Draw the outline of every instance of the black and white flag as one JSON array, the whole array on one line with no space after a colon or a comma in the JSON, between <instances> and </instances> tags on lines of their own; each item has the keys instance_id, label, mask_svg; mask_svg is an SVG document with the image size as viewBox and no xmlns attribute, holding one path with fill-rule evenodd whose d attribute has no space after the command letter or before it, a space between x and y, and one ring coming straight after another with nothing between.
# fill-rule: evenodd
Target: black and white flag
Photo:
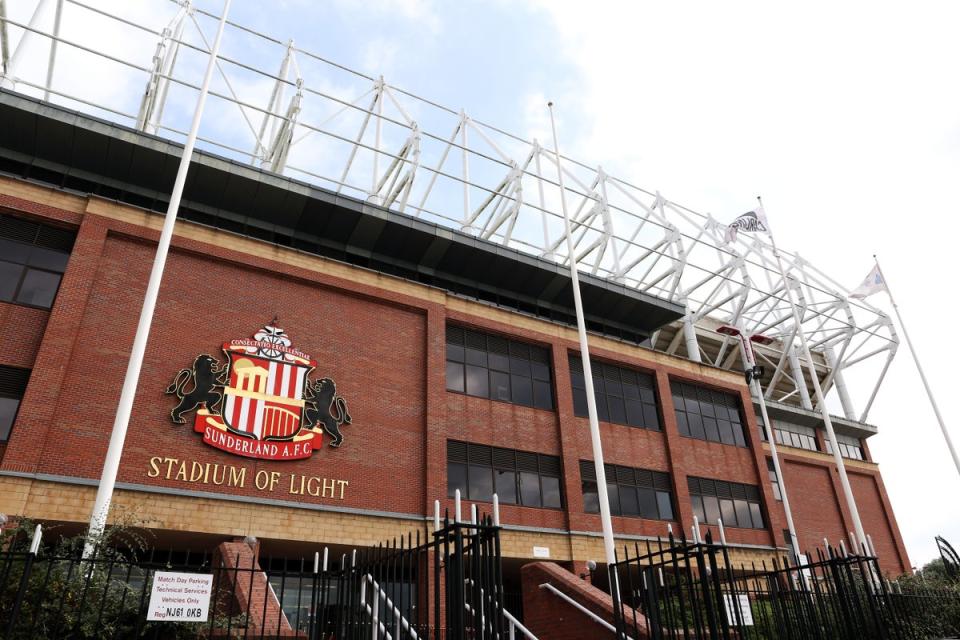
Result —
<instances>
[{"instance_id":1,"label":"black and white flag","mask_svg":"<svg viewBox=\"0 0 960 640\"><path fill-rule=\"evenodd\" d=\"M738 232L770 232L764 211L761 205L754 210L748 212L738 217L730 224L726 228L724 236L724 243L729 244L735 241Z\"/></svg>"}]
</instances>

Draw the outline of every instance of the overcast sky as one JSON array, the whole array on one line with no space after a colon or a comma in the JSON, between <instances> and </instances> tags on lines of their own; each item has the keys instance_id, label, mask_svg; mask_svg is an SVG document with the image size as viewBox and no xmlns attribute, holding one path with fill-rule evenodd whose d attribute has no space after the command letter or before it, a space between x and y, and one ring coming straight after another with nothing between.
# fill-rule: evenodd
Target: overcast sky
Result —
<instances>
[{"instance_id":1,"label":"overcast sky","mask_svg":"<svg viewBox=\"0 0 960 640\"><path fill-rule=\"evenodd\" d=\"M760 193L781 245L796 251L838 281L854 288L872 267L872 253L878 253L950 429L960 445L960 419L953 362L958 276L956 237L960 207L960 37L960 3L814 2L792 5L764 2L615 2L370 0L288 1L272 3L234 0L233 19L370 74L520 135L543 135L546 98L556 100L564 152L723 221L751 208ZM953 466L904 341L868 420L881 430L869 443L878 462L913 564L920 565L937 556L933 536L941 534L960 545L960 476ZM168 0L89 0L161 27L172 10ZM153 46L86 19L78 34L120 51L143 50L142 60L149 61ZM93 83L81 73L60 80L96 85L97 91L129 94L135 103L142 81L130 86L120 79ZM11 17L26 22L36 0L6 0ZM858 409L866 403L870 382L851 376L851 394ZM198 5L218 11L220 1L199 0ZM870 300L892 313L883 296Z\"/></svg>"}]
</instances>

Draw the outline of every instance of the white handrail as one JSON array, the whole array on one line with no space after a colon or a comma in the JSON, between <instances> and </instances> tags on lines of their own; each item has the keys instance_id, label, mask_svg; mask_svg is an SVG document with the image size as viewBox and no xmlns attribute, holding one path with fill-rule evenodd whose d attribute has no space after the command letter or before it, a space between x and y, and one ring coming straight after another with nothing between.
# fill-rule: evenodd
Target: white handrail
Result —
<instances>
[{"instance_id":1,"label":"white handrail","mask_svg":"<svg viewBox=\"0 0 960 640\"><path fill-rule=\"evenodd\" d=\"M509 624L509 640L515 640L515 629L519 629L523 636L530 640L537 640L539 639L508 611L504 608L500 607L502 612Z\"/></svg>"},{"instance_id":2,"label":"white handrail","mask_svg":"<svg viewBox=\"0 0 960 640\"><path fill-rule=\"evenodd\" d=\"M384 589L380 587L370 574L366 574L363 578L361 584L360 605L373 619L373 632L375 640L388 633L386 627L379 619L379 599L383 600L388 610L392 611L394 618L407 633L412 640L419 640L419 636L387 595ZM366 585L368 581L377 597L373 602L373 607L366 602ZM396 629L394 637L398 637Z\"/></svg>"},{"instance_id":3,"label":"white handrail","mask_svg":"<svg viewBox=\"0 0 960 640\"><path fill-rule=\"evenodd\" d=\"M502 603L497 603L489 594L485 598L490 602L499 607L500 611L508 623L509 640L515 640L515 630L519 629L524 636L529 640L538 640L538 638L523 625L516 617L503 607ZM464 604L465 608L468 613L473 613L473 609L468 602ZM482 625L492 630L492 625L488 624L483 620ZM465 584L473 584L473 580L469 578L465 578ZM485 597L481 588L481 600Z\"/></svg>"},{"instance_id":4,"label":"white handrail","mask_svg":"<svg viewBox=\"0 0 960 640\"><path fill-rule=\"evenodd\" d=\"M549 583L540 584L540 588L548 590L576 608L583 613L612 632L616 634L617 630L614 626L565 594Z\"/></svg>"}]
</instances>

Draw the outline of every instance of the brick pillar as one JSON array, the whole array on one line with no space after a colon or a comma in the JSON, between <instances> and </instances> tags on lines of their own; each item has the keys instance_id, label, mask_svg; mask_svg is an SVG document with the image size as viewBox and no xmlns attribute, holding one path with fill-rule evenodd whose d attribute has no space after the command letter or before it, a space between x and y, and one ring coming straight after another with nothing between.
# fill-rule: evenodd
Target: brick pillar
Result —
<instances>
[{"instance_id":1,"label":"brick pillar","mask_svg":"<svg viewBox=\"0 0 960 640\"><path fill-rule=\"evenodd\" d=\"M222 542L214 552L213 565L220 574L216 577L217 591L214 595L213 613L247 614L247 631L257 635L267 634L276 637L299 637L298 631L293 630L281 608L279 602L257 560L256 548L252 548L244 542Z\"/></svg>"},{"instance_id":2,"label":"brick pillar","mask_svg":"<svg viewBox=\"0 0 960 640\"><path fill-rule=\"evenodd\" d=\"M88 215L83 217L69 261L58 291L33 368L36 373L32 375L0 466L4 470L34 473L45 456L55 456L55 452L45 451L48 446L61 446L57 439L47 438L52 425L75 411L75 407L61 409L57 404L63 382L68 370L80 320L93 287L107 235L107 227L104 220L97 216ZM132 343L136 322L129 327L129 335L119 335L114 339L127 350ZM19 438L17 425L28 425L19 432L29 434L29 438ZM104 429L104 439L109 438L109 424ZM99 459L94 465L98 476L101 463ZM120 395L117 387L117 397L110 400L115 405Z\"/></svg>"},{"instance_id":3,"label":"brick pillar","mask_svg":"<svg viewBox=\"0 0 960 640\"><path fill-rule=\"evenodd\" d=\"M663 431L665 438L667 455L676 505L675 519L681 530L673 532L678 538L683 531L689 539L693 521L692 509L687 481L688 472L694 471L687 468L682 456L685 447L678 429L673 404L669 376L665 371L658 369L655 373L655 382L663 419Z\"/></svg>"}]
</instances>

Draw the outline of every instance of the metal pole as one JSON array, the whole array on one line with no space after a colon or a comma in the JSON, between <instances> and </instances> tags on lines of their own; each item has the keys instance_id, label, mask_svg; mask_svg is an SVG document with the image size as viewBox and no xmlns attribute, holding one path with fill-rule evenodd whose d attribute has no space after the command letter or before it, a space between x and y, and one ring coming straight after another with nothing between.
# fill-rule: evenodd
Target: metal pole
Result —
<instances>
[{"instance_id":1,"label":"metal pole","mask_svg":"<svg viewBox=\"0 0 960 640\"><path fill-rule=\"evenodd\" d=\"M137 330L128 364L116 415L94 505L91 514L85 550L85 554L89 554L104 528L109 510L139 377L167 256L191 158L197 138L200 123L229 9L232 0L225 0L222 15L212 49L194 115L190 132L185 145L164 222L150 277L148 282Z\"/></svg>"},{"instance_id":2,"label":"metal pole","mask_svg":"<svg viewBox=\"0 0 960 640\"><path fill-rule=\"evenodd\" d=\"M797 337L799 338L803 357L806 361L809 373L814 390L817 404L820 410L827 434L832 445L834 461L837 467L842 488L847 505L851 515L858 539L866 545L866 539L858 509L852 491L827 407L811 353L808 346L799 311L795 302L793 289L789 284L780 254L776 244L772 229L768 229L774 256L784 285L796 327ZM762 209L762 200L758 195L758 201Z\"/></svg>"},{"instance_id":3,"label":"metal pole","mask_svg":"<svg viewBox=\"0 0 960 640\"><path fill-rule=\"evenodd\" d=\"M52 85L61 20L63 7L63 0L57 0L54 21L48 64L43 101L50 101L50 92L49 90Z\"/></svg>"},{"instance_id":4,"label":"metal pole","mask_svg":"<svg viewBox=\"0 0 960 640\"><path fill-rule=\"evenodd\" d=\"M785 482L780 463L777 445L762 389L758 379L751 377L751 389L759 401L765 432L769 445L775 472L779 485L790 537L790 543L798 566L801 554ZM741 332L739 336L741 344L746 356L747 367L751 369L755 366L756 362L752 347L746 336Z\"/></svg>"},{"instance_id":5,"label":"metal pole","mask_svg":"<svg viewBox=\"0 0 960 640\"><path fill-rule=\"evenodd\" d=\"M959 474L960 472L960 458L950 436L932 392L904 323L897 304L892 296L892 292L876 256L874 255L876 264L892 306L895 312L906 341L931 404L944 438Z\"/></svg>"},{"instance_id":6,"label":"metal pole","mask_svg":"<svg viewBox=\"0 0 960 640\"><path fill-rule=\"evenodd\" d=\"M606 561L609 567L613 566L616 560L611 517L602 449L590 362L587 336L583 312L577 267L571 233L571 226L565 198L565 190L553 111L553 102L548 102L554 146L555 159L557 166L561 205L564 221L572 284L582 364L584 375L592 449L593 453Z\"/></svg>"},{"instance_id":7,"label":"metal pole","mask_svg":"<svg viewBox=\"0 0 960 640\"><path fill-rule=\"evenodd\" d=\"M5 0L0 0L0 76L5 75L9 58L8 32L6 18Z\"/></svg>"}]
</instances>

